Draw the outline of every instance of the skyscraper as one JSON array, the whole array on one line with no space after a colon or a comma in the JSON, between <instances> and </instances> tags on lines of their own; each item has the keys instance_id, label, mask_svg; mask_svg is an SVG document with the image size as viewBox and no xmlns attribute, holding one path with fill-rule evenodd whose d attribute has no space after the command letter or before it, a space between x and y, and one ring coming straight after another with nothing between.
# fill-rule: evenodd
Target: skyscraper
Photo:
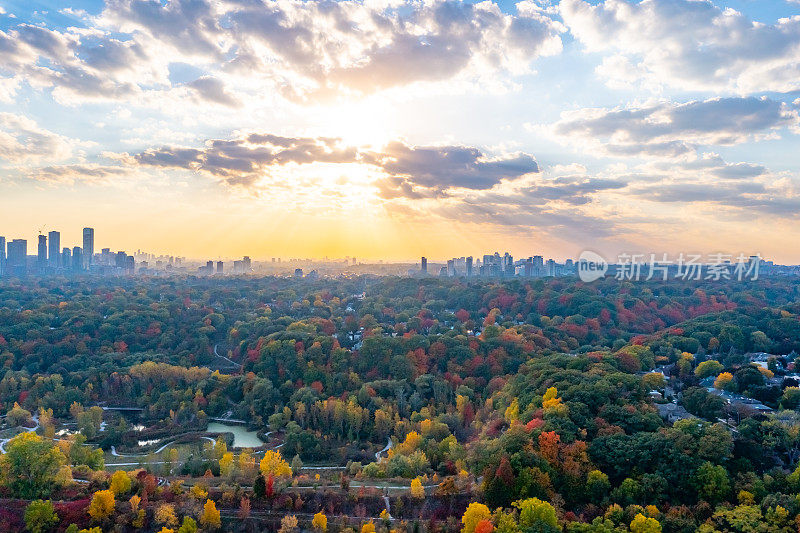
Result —
<instances>
[{"instance_id":1,"label":"skyscraper","mask_svg":"<svg viewBox=\"0 0 800 533\"><path fill-rule=\"evenodd\" d=\"M422 258L421 256L421 271L423 274L427 274L427 258L423 256Z\"/></svg>"},{"instance_id":2,"label":"skyscraper","mask_svg":"<svg viewBox=\"0 0 800 533\"><path fill-rule=\"evenodd\" d=\"M64 247L61 253L61 260L60 265L65 269L69 269L71 265L71 259L72 255L71 253L71 249L67 247Z\"/></svg>"},{"instance_id":3,"label":"skyscraper","mask_svg":"<svg viewBox=\"0 0 800 533\"><path fill-rule=\"evenodd\" d=\"M83 228L83 246L81 251L84 268L88 270L92 264L92 258L94 254L94 228Z\"/></svg>"},{"instance_id":4,"label":"skyscraper","mask_svg":"<svg viewBox=\"0 0 800 533\"><path fill-rule=\"evenodd\" d=\"M466 259L466 276L468 277L472 277L473 275L473 257L469 255Z\"/></svg>"},{"instance_id":5,"label":"skyscraper","mask_svg":"<svg viewBox=\"0 0 800 533\"><path fill-rule=\"evenodd\" d=\"M74 247L72 251L72 269L75 271L80 271L83 267L84 264L82 256L82 249L79 247Z\"/></svg>"},{"instance_id":6,"label":"skyscraper","mask_svg":"<svg viewBox=\"0 0 800 533\"><path fill-rule=\"evenodd\" d=\"M58 268L61 264L60 249L61 251L60 242L60 232L56 231L50 231L48 234L48 246L49 252L48 256L49 262L49 266L54 269Z\"/></svg>"},{"instance_id":7,"label":"skyscraper","mask_svg":"<svg viewBox=\"0 0 800 533\"><path fill-rule=\"evenodd\" d=\"M0 237L0 276L5 275L6 259L6 241L5 237Z\"/></svg>"},{"instance_id":8,"label":"skyscraper","mask_svg":"<svg viewBox=\"0 0 800 533\"><path fill-rule=\"evenodd\" d=\"M14 239L8 243L7 271L10 275L23 276L27 273L27 241L23 239Z\"/></svg>"},{"instance_id":9,"label":"skyscraper","mask_svg":"<svg viewBox=\"0 0 800 533\"><path fill-rule=\"evenodd\" d=\"M47 235L39 235L38 240L37 261L38 269L41 271L45 269L47 265Z\"/></svg>"}]
</instances>

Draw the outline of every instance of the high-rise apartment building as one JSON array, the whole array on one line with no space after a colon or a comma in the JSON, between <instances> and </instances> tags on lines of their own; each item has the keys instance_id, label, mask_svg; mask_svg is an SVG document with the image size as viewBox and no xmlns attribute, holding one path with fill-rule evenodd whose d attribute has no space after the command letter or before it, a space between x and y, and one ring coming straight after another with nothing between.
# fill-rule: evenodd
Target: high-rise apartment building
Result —
<instances>
[{"instance_id":1,"label":"high-rise apartment building","mask_svg":"<svg viewBox=\"0 0 800 533\"><path fill-rule=\"evenodd\" d=\"M39 235L38 237L37 260L37 264L39 271L43 271L47 265L47 255L48 251L47 244L47 235Z\"/></svg>"},{"instance_id":2,"label":"high-rise apartment building","mask_svg":"<svg viewBox=\"0 0 800 533\"><path fill-rule=\"evenodd\" d=\"M82 248L75 246L72 251L72 269L75 271L79 271L83 269L84 265L82 250Z\"/></svg>"},{"instance_id":3,"label":"high-rise apartment building","mask_svg":"<svg viewBox=\"0 0 800 533\"><path fill-rule=\"evenodd\" d=\"M60 232L56 231L50 231L47 236L48 242L48 263L51 268L56 269L61 265L61 258L60 253L61 249L60 242Z\"/></svg>"},{"instance_id":4,"label":"high-rise apartment building","mask_svg":"<svg viewBox=\"0 0 800 533\"><path fill-rule=\"evenodd\" d=\"M95 241L94 228L83 228L83 245L81 252L83 263L83 267L88 270L92 265L92 260L94 253L94 245Z\"/></svg>"},{"instance_id":5,"label":"high-rise apartment building","mask_svg":"<svg viewBox=\"0 0 800 533\"><path fill-rule=\"evenodd\" d=\"M423 256L422 258L421 256L421 269L420 269L423 274L427 274L428 271L427 266L427 258Z\"/></svg>"},{"instance_id":6,"label":"high-rise apartment building","mask_svg":"<svg viewBox=\"0 0 800 533\"><path fill-rule=\"evenodd\" d=\"M8 243L7 268L9 274L16 276L24 276L27 272L27 241L23 239L14 239Z\"/></svg>"},{"instance_id":7,"label":"high-rise apartment building","mask_svg":"<svg viewBox=\"0 0 800 533\"><path fill-rule=\"evenodd\" d=\"M0 276L5 275L6 261L6 238L1 236L0 237Z\"/></svg>"}]
</instances>

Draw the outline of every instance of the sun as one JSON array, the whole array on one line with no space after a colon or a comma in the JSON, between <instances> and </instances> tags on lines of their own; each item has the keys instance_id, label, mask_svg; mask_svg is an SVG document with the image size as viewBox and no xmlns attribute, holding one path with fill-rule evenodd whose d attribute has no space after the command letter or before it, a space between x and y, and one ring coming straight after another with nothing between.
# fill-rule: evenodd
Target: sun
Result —
<instances>
[{"instance_id":1,"label":"sun","mask_svg":"<svg viewBox=\"0 0 800 533\"><path fill-rule=\"evenodd\" d=\"M345 145L361 148L379 148L398 138L397 126L397 119L394 106L379 96L373 96L358 100L350 100L346 102L320 108L314 130L322 135L340 138Z\"/></svg>"}]
</instances>

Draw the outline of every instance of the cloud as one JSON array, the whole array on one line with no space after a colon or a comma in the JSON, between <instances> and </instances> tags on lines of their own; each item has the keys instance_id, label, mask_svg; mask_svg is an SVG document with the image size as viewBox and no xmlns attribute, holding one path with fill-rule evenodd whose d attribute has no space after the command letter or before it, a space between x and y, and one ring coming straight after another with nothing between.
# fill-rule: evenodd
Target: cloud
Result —
<instances>
[{"instance_id":1,"label":"cloud","mask_svg":"<svg viewBox=\"0 0 800 533\"><path fill-rule=\"evenodd\" d=\"M628 85L638 81L654 88L663 85L689 90L732 91L741 94L769 91L788 92L800 89L800 15L781 19L772 24L757 22L730 8L721 8L706 0L644 0L638 3L627 0L606 0L594 5L582 0L561 0L560 12L571 33L591 51L613 53L597 71L612 85Z\"/></svg>"},{"instance_id":2,"label":"cloud","mask_svg":"<svg viewBox=\"0 0 800 533\"><path fill-rule=\"evenodd\" d=\"M28 24L20 24L6 31L0 31L0 71L24 80L34 87L53 88L54 97L63 103L76 103L92 100L117 99L133 97L141 92L141 87L164 85L167 81L168 70L164 58L148 55L145 47L135 40L119 40L97 31L70 28L62 32Z\"/></svg>"},{"instance_id":3,"label":"cloud","mask_svg":"<svg viewBox=\"0 0 800 533\"><path fill-rule=\"evenodd\" d=\"M636 156L675 157L693 154L698 145L734 145L785 128L796 129L800 123L797 110L791 109L787 104L766 98L744 97L728 97L683 103L661 102L637 106L618 107L613 109L599 108L588 108L563 113L560 120L549 128L554 134L568 142L578 139L602 143L602 149L608 154L614 156Z\"/></svg>"},{"instance_id":4,"label":"cloud","mask_svg":"<svg viewBox=\"0 0 800 533\"><path fill-rule=\"evenodd\" d=\"M393 177L400 178L411 186L444 189L450 187L458 187L472 189L487 189L505 179L511 179L540 171L536 160L528 154L519 154L495 158L487 157L479 148L458 146L412 147L399 142L392 142L382 152L365 154L364 162L378 166Z\"/></svg>"},{"instance_id":5,"label":"cloud","mask_svg":"<svg viewBox=\"0 0 800 533\"><path fill-rule=\"evenodd\" d=\"M254 0L243 2L212 2L204 0L176 0L164 3L147 0L111 0L96 21L98 27L130 34L152 43L177 61L182 59L208 65L211 70L274 84L285 96L296 99L323 98L339 94L365 94L420 82L439 82L462 76L478 78L502 71L513 73L525 72L534 58L560 53L563 27L543 11L533 7L521 8L513 15L503 13L496 3L488 2L476 4L447 0L386 2L346 1Z\"/></svg>"},{"instance_id":6,"label":"cloud","mask_svg":"<svg viewBox=\"0 0 800 533\"><path fill-rule=\"evenodd\" d=\"M76 183L84 183L96 185L104 185L112 183L119 179L132 176L131 169L120 166L113 166L90 163L82 164L48 166L35 168L25 168L23 174L30 179L55 184L61 184L72 185Z\"/></svg>"},{"instance_id":7,"label":"cloud","mask_svg":"<svg viewBox=\"0 0 800 533\"><path fill-rule=\"evenodd\" d=\"M268 178L275 169L290 164L302 165L315 164L360 164L372 167L382 172L387 180L380 185L386 195L405 196L417 194L423 197L441 196L445 190L453 188L488 189L504 180L512 180L539 170L536 160L528 154L514 154L493 157L474 147L456 146L410 146L400 142L392 142L380 151L344 145L340 139L330 138L288 137L259 133L244 133L230 140L214 139L206 141L202 149L168 146L145 151L124 157L129 164L182 169L205 173L218 178L232 185L255 186L261 178Z\"/></svg>"},{"instance_id":8,"label":"cloud","mask_svg":"<svg viewBox=\"0 0 800 533\"><path fill-rule=\"evenodd\" d=\"M194 91L201 100L229 107L241 107L242 104L232 95L228 91L224 83L220 80L211 76L203 76L186 85Z\"/></svg>"},{"instance_id":9,"label":"cloud","mask_svg":"<svg viewBox=\"0 0 800 533\"><path fill-rule=\"evenodd\" d=\"M16 94L20 84L20 80L12 77L13 78L0 78L0 103L12 103Z\"/></svg>"},{"instance_id":10,"label":"cloud","mask_svg":"<svg viewBox=\"0 0 800 533\"><path fill-rule=\"evenodd\" d=\"M38 126L35 121L23 116L10 113L0 113L0 161L15 164L35 162L45 160L63 159L70 156L76 141L67 138L49 131Z\"/></svg>"}]
</instances>

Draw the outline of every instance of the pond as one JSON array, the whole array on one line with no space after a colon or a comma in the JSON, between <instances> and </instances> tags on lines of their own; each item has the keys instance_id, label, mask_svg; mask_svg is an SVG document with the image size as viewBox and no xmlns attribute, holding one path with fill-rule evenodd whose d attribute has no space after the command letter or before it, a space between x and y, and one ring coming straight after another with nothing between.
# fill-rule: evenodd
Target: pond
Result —
<instances>
[{"instance_id":1,"label":"pond","mask_svg":"<svg viewBox=\"0 0 800 533\"><path fill-rule=\"evenodd\" d=\"M238 425L228 425L217 422L210 422L206 431L213 433L232 433L234 437L233 443L233 447L240 448L254 448L264 445L263 441L259 439L255 431L248 431L244 426Z\"/></svg>"}]
</instances>

